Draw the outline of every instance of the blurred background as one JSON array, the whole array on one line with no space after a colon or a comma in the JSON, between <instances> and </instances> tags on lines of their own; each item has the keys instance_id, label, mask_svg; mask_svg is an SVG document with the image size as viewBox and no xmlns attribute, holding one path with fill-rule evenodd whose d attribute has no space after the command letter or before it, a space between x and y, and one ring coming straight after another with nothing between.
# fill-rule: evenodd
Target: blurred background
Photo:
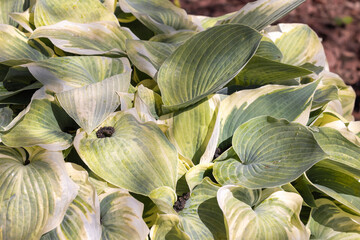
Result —
<instances>
[{"instance_id":1,"label":"blurred background","mask_svg":"<svg viewBox=\"0 0 360 240\"><path fill-rule=\"evenodd\" d=\"M351 85L357 93L357 98L354 111L354 116L360 121L360 0L308 0L278 22L287 23L306 23L322 38L325 50L331 71L340 75L348 85ZM254 1L248 0L174 0L172 1L179 4L190 14L212 16L220 16L238 10L246 4Z\"/></svg>"}]
</instances>

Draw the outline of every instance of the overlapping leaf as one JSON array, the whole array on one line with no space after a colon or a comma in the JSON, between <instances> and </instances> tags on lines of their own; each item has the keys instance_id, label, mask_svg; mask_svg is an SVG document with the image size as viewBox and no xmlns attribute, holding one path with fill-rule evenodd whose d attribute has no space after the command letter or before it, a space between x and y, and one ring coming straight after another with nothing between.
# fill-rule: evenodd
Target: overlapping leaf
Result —
<instances>
[{"instance_id":1,"label":"overlapping leaf","mask_svg":"<svg viewBox=\"0 0 360 240\"><path fill-rule=\"evenodd\" d=\"M244 66L250 59L255 52L261 40L261 35L251 28L237 24L226 24L228 25L217 26L197 34L189 39L184 44L177 48L173 54L165 60L158 73L158 82L162 95L165 107L174 110L188 106L204 98L208 95L220 89L235 77Z\"/></svg>"},{"instance_id":2,"label":"overlapping leaf","mask_svg":"<svg viewBox=\"0 0 360 240\"><path fill-rule=\"evenodd\" d=\"M131 72L124 72L126 73L115 75L100 82L91 84L83 87L74 89L56 94L57 99L62 107L78 124L81 127L88 133L90 133L112 113L115 111L120 104L120 99L117 92L127 92L129 88L130 84Z\"/></svg>"},{"instance_id":3,"label":"overlapping leaf","mask_svg":"<svg viewBox=\"0 0 360 240\"><path fill-rule=\"evenodd\" d=\"M306 0L260 0L255 2L247 4L235 14L230 16L229 18L222 21L219 23L238 23L246 25L256 29L261 30L268 25L272 24L274 22L287 14L298 6Z\"/></svg>"},{"instance_id":4,"label":"overlapping leaf","mask_svg":"<svg viewBox=\"0 0 360 240\"><path fill-rule=\"evenodd\" d=\"M297 123L290 123L285 120L280 120L270 117L263 116L248 121L238 127L234 134L233 141L233 147L240 160L232 158L225 161L216 162L214 166L214 177L222 184L238 184L250 188L260 188L280 186L294 180L316 163L324 159L326 155L316 141L312 133L305 127Z\"/></svg>"},{"instance_id":5,"label":"overlapping leaf","mask_svg":"<svg viewBox=\"0 0 360 240\"><path fill-rule=\"evenodd\" d=\"M177 153L175 149L166 138L160 129L154 123L139 123L132 115L121 112L117 112L112 115L90 134L86 134L83 130L79 130L73 144L82 159L93 172L109 182L115 185L133 192L148 195L154 190L158 188L167 186L171 189L175 190L175 185L177 178ZM96 132L103 127L109 126L114 128L114 133L109 137L101 138L97 138Z\"/></svg>"},{"instance_id":6,"label":"overlapping leaf","mask_svg":"<svg viewBox=\"0 0 360 240\"><path fill-rule=\"evenodd\" d=\"M172 53L176 49L176 45L166 43L149 41L131 40L127 40L126 43L127 54L132 62L137 68L150 76L154 78L157 72L162 64Z\"/></svg>"},{"instance_id":7,"label":"overlapping leaf","mask_svg":"<svg viewBox=\"0 0 360 240\"><path fill-rule=\"evenodd\" d=\"M143 204L138 201L131 196L127 191L120 189L107 189L106 192L100 195L101 218L102 232L101 239L104 240L116 239L121 240L125 240L129 239L140 240L146 239L149 232L149 230L142 218L143 208L144 208Z\"/></svg>"},{"instance_id":8,"label":"overlapping leaf","mask_svg":"<svg viewBox=\"0 0 360 240\"><path fill-rule=\"evenodd\" d=\"M317 239L340 240L346 239L351 240L355 240L360 238L360 217L346 212L337 206L331 201L327 199L316 199L317 208L315 208L311 211L311 215L309 221L307 225L311 232L311 239Z\"/></svg>"},{"instance_id":9,"label":"overlapping leaf","mask_svg":"<svg viewBox=\"0 0 360 240\"><path fill-rule=\"evenodd\" d=\"M129 29L120 27L114 22L103 22L81 23L77 23L66 21L62 21L53 25L40 27L35 30L30 37L30 39L43 38L47 38L58 48L66 52L82 55L93 55L108 54L125 55L125 43L126 39L131 39L135 37Z\"/></svg>"},{"instance_id":10,"label":"overlapping leaf","mask_svg":"<svg viewBox=\"0 0 360 240\"><path fill-rule=\"evenodd\" d=\"M14 125L11 129L4 132L1 138L4 144L11 147L21 147L38 146L50 150L64 150L71 146L72 142L72 137L70 134L63 132L59 125L59 120L56 116L56 111L61 111L58 106L53 103L48 99L33 99L28 108L24 110L24 115L19 115L18 118L13 120Z\"/></svg>"},{"instance_id":11,"label":"overlapping leaf","mask_svg":"<svg viewBox=\"0 0 360 240\"><path fill-rule=\"evenodd\" d=\"M47 58L46 57L27 43L28 39L24 34L14 27L10 25L4 24L0 24L0 41L2 45L0 49L0 63L5 65L12 66L30 62L43 60Z\"/></svg>"},{"instance_id":12,"label":"overlapping leaf","mask_svg":"<svg viewBox=\"0 0 360 240\"><path fill-rule=\"evenodd\" d=\"M310 233L300 220L299 216L303 199L298 194L282 191L276 191L259 203L261 190L252 190L239 186L223 186L218 192L217 197L220 207L224 214L226 222L229 240L242 239L309 239Z\"/></svg>"},{"instance_id":13,"label":"overlapping leaf","mask_svg":"<svg viewBox=\"0 0 360 240\"><path fill-rule=\"evenodd\" d=\"M216 149L219 129L220 125L219 118L219 111L220 101L219 96L215 95L191 107L176 112L172 114L168 115L167 119L169 127L167 134L169 139L174 145L182 156L191 160L194 164L198 164L201 160L207 162L211 161ZM211 153L208 157L202 155L209 149ZM215 136L211 139L214 134Z\"/></svg>"},{"instance_id":14,"label":"overlapping leaf","mask_svg":"<svg viewBox=\"0 0 360 240\"><path fill-rule=\"evenodd\" d=\"M360 170L358 169L349 168L344 165L335 162L329 161L324 161L319 163L314 166L309 170L305 174L310 183L318 189L323 192L360 214Z\"/></svg>"},{"instance_id":15,"label":"overlapping leaf","mask_svg":"<svg viewBox=\"0 0 360 240\"><path fill-rule=\"evenodd\" d=\"M219 142L220 146L228 146L231 138L237 127L243 123L257 116L269 115L278 118L284 118L290 121L296 121L306 125L308 120L311 101L311 99L318 84L318 82L314 82L309 84L296 87L289 87L273 85L266 86L252 90L245 90L234 93L224 99L221 103L220 111L221 113L221 124Z\"/></svg>"},{"instance_id":16,"label":"overlapping leaf","mask_svg":"<svg viewBox=\"0 0 360 240\"><path fill-rule=\"evenodd\" d=\"M308 26L304 24L281 24L265 29L266 35L270 37L274 41L276 45L281 51L283 55L282 63L291 64L291 65L300 66L307 63L310 63L314 65L323 67L327 66L327 63L325 53L321 41L315 32Z\"/></svg>"},{"instance_id":17,"label":"overlapping leaf","mask_svg":"<svg viewBox=\"0 0 360 240\"><path fill-rule=\"evenodd\" d=\"M52 152L39 148L31 148L27 149L29 154L28 160L24 150L20 148L16 149L0 146L0 217L0 235L4 239L39 239L41 235L51 230L60 224L71 201L76 197L78 189L75 183L71 180L67 174L63 157L61 152Z\"/></svg>"},{"instance_id":18,"label":"overlapping leaf","mask_svg":"<svg viewBox=\"0 0 360 240\"><path fill-rule=\"evenodd\" d=\"M176 30L186 29L193 30L197 30L198 26L193 23L188 17L185 11L177 7L167 0L154 0L150 1L142 0L119 0L120 6L124 12L130 12L140 21L148 28L156 33L169 33Z\"/></svg>"},{"instance_id":19,"label":"overlapping leaf","mask_svg":"<svg viewBox=\"0 0 360 240\"><path fill-rule=\"evenodd\" d=\"M100 1L96 0L79 1L65 0L61 1L53 0L37 0L34 11L34 23L37 28L42 26L51 25L55 24L64 20L72 22L81 23L87 23L101 21L112 21L116 23L118 22L114 14L109 11L102 5Z\"/></svg>"},{"instance_id":20,"label":"overlapping leaf","mask_svg":"<svg viewBox=\"0 0 360 240\"><path fill-rule=\"evenodd\" d=\"M98 197L95 189L88 179L88 174L85 169L84 169L78 165L71 163L66 163L66 168L70 177L79 187L78 195L76 197L70 205L60 225L51 231L42 236L41 240L51 240L55 239L64 240L68 239L81 240L83 239L96 240L100 239L101 235L100 214L100 207Z\"/></svg>"},{"instance_id":21,"label":"overlapping leaf","mask_svg":"<svg viewBox=\"0 0 360 240\"><path fill-rule=\"evenodd\" d=\"M24 1L26 0L15 0L11 1L5 0L1 0L0 3L0 24L10 24L14 26L16 26L16 23L10 18L9 14L15 12L21 12L23 9Z\"/></svg>"},{"instance_id":22,"label":"overlapping leaf","mask_svg":"<svg viewBox=\"0 0 360 240\"><path fill-rule=\"evenodd\" d=\"M118 58L120 59L96 56L70 56L66 57L52 58L47 60L29 64L27 66L36 79L45 85L47 89L56 92L66 91L75 88L80 87L99 82L107 78L126 72L130 72L131 68L128 60L124 58Z\"/></svg>"}]
</instances>

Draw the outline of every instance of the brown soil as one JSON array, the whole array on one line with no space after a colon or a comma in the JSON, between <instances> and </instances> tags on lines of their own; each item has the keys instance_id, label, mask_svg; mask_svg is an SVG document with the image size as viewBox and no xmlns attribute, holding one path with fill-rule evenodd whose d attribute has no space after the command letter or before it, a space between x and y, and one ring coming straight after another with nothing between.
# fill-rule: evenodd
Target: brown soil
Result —
<instances>
[{"instance_id":1,"label":"brown soil","mask_svg":"<svg viewBox=\"0 0 360 240\"><path fill-rule=\"evenodd\" d=\"M357 94L357 99L354 114L357 120L360 120L360 26L360 0L308 0L278 22L301 23L305 23L314 29L323 40L324 46L329 63L331 71L337 73L344 79L346 83L353 86ZM181 6L190 14L213 16L219 16L231 12L236 11L247 3L253 1L247 0L180 0ZM344 24L341 19L347 19L353 22Z\"/></svg>"}]
</instances>

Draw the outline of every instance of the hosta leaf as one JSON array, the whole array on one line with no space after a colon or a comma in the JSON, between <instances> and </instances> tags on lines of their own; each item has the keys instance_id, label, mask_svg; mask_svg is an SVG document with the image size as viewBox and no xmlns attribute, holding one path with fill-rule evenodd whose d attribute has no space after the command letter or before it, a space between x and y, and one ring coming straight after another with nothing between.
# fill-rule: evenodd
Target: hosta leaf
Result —
<instances>
[{"instance_id":1,"label":"hosta leaf","mask_svg":"<svg viewBox=\"0 0 360 240\"><path fill-rule=\"evenodd\" d=\"M0 49L0 63L5 65L12 66L30 62L43 60L47 58L46 57L27 43L28 39L24 34L14 27L9 25L4 24L0 24L0 41L2 45Z\"/></svg>"},{"instance_id":2,"label":"hosta leaf","mask_svg":"<svg viewBox=\"0 0 360 240\"><path fill-rule=\"evenodd\" d=\"M282 62L288 64L298 66L308 63L318 66L324 67L327 65L325 53L323 47L319 38L315 32L308 26L304 24L279 24L279 25L271 27L265 30L267 34L280 50L283 55Z\"/></svg>"},{"instance_id":3,"label":"hosta leaf","mask_svg":"<svg viewBox=\"0 0 360 240\"><path fill-rule=\"evenodd\" d=\"M4 107L0 108L0 130L1 130L10 123L12 119L13 111L8 107Z\"/></svg>"},{"instance_id":4,"label":"hosta leaf","mask_svg":"<svg viewBox=\"0 0 360 240\"><path fill-rule=\"evenodd\" d=\"M190 38L191 37L198 33L199 32L188 30L178 30L180 31L175 31L170 33L158 34L149 39L149 41L151 41L167 43L171 44L180 45Z\"/></svg>"},{"instance_id":5,"label":"hosta leaf","mask_svg":"<svg viewBox=\"0 0 360 240\"><path fill-rule=\"evenodd\" d=\"M217 197L220 207L224 214L227 224L229 240L242 239L309 239L310 233L300 220L299 216L303 199L297 194L283 191L278 191L273 193L263 201L255 205L256 199L260 198L258 190L251 190L238 186L224 186L217 192Z\"/></svg>"},{"instance_id":6,"label":"hosta leaf","mask_svg":"<svg viewBox=\"0 0 360 240\"><path fill-rule=\"evenodd\" d=\"M283 57L281 52L278 48L273 42L272 40L266 37L263 37L260 43L259 47L256 52L256 55L262 57L275 61L280 61L282 58Z\"/></svg>"},{"instance_id":7,"label":"hosta leaf","mask_svg":"<svg viewBox=\"0 0 360 240\"><path fill-rule=\"evenodd\" d=\"M249 3L239 10L236 14L231 16L220 23L238 23L246 25L256 29L261 30L268 25L272 24L274 22L287 14L298 6L306 0L257 0L259 1Z\"/></svg>"},{"instance_id":8,"label":"hosta leaf","mask_svg":"<svg viewBox=\"0 0 360 240\"><path fill-rule=\"evenodd\" d=\"M248 121L238 127L234 134L232 142L235 151L239 157L240 161L232 158L225 161L216 162L214 166L214 177L222 184L239 184L249 188L262 188L279 186L294 180L317 162L323 160L326 156L316 141L312 133L305 127L297 123L290 123L286 120L279 120L271 117L263 116Z\"/></svg>"},{"instance_id":9,"label":"hosta leaf","mask_svg":"<svg viewBox=\"0 0 360 240\"><path fill-rule=\"evenodd\" d=\"M237 24L226 24L228 25L217 26L197 34L192 37L182 45L178 47L172 55L165 60L158 73L158 82L162 95L165 107L173 110L188 106L204 98L208 95L220 89L235 77L244 66L250 59L255 52L261 40L261 35L251 28Z\"/></svg>"},{"instance_id":10,"label":"hosta leaf","mask_svg":"<svg viewBox=\"0 0 360 240\"><path fill-rule=\"evenodd\" d=\"M316 199L317 208L313 208L311 212L311 216L307 225L311 232L311 239L344 240L342 239L351 240L355 240L360 239L360 217L346 212L337 206L331 201L327 199Z\"/></svg>"},{"instance_id":11,"label":"hosta leaf","mask_svg":"<svg viewBox=\"0 0 360 240\"><path fill-rule=\"evenodd\" d=\"M16 123L15 126L3 134L1 138L4 144L11 147L23 147L34 146L36 145L46 149L55 151L67 149L72 143L72 136L69 134L62 131L54 112L59 107L47 99L33 99L26 114L19 119L13 119Z\"/></svg>"},{"instance_id":12,"label":"hosta leaf","mask_svg":"<svg viewBox=\"0 0 360 240\"><path fill-rule=\"evenodd\" d=\"M176 46L172 44L167 43L147 41L133 40L127 40L126 45L127 53L132 63L140 70L145 73L154 78L156 74L160 67L166 59L166 58L170 56L176 48Z\"/></svg>"},{"instance_id":13,"label":"hosta leaf","mask_svg":"<svg viewBox=\"0 0 360 240\"><path fill-rule=\"evenodd\" d=\"M47 60L29 64L27 66L36 79L45 85L47 89L56 92L64 91L80 87L99 82L105 79L122 73L131 71L130 62L125 58L119 58L119 59L96 56L72 56L70 57L64 57L52 58Z\"/></svg>"},{"instance_id":14,"label":"hosta leaf","mask_svg":"<svg viewBox=\"0 0 360 240\"><path fill-rule=\"evenodd\" d=\"M285 64L262 57L258 56L254 56L239 74L232 83L236 85L247 86L260 86L268 84L291 85L298 85L298 81L293 79L296 78L308 75L313 72L303 68Z\"/></svg>"},{"instance_id":15,"label":"hosta leaf","mask_svg":"<svg viewBox=\"0 0 360 240\"><path fill-rule=\"evenodd\" d=\"M146 105L146 106L149 110L151 115L155 118L159 118L157 117L160 116L161 110L162 100L160 95L159 95L155 92L147 88L142 85L141 84L138 88L135 99L135 108L139 107L137 105L142 103ZM138 102L140 99L141 103Z\"/></svg>"},{"instance_id":16,"label":"hosta leaf","mask_svg":"<svg viewBox=\"0 0 360 240\"><path fill-rule=\"evenodd\" d=\"M5 100L10 97L18 94L24 91L38 89L42 86L42 84L38 82L36 82L25 87L14 91L9 91L3 86L4 82L0 82L0 100L3 104L4 100Z\"/></svg>"},{"instance_id":17,"label":"hosta leaf","mask_svg":"<svg viewBox=\"0 0 360 240\"><path fill-rule=\"evenodd\" d=\"M188 185L190 190L193 190L196 186L200 184L207 174L212 170L214 163L201 163L189 169L189 171L187 171L185 177L186 177L186 181Z\"/></svg>"},{"instance_id":18,"label":"hosta leaf","mask_svg":"<svg viewBox=\"0 0 360 240\"><path fill-rule=\"evenodd\" d=\"M100 214L100 207L95 188L89 181L88 174L85 169L84 169L78 165L71 163L66 163L66 168L70 177L79 187L78 195L76 197L70 205L60 225L51 231L42 236L41 240L58 240L64 239L81 240L83 239L96 240L100 239L101 235Z\"/></svg>"},{"instance_id":19,"label":"hosta leaf","mask_svg":"<svg viewBox=\"0 0 360 240\"><path fill-rule=\"evenodd\" d=\"M305 175L312 185L321 191L325 193L360 214L360 171L357 169L347 168L346 165L342 165L338 163L330 161L322 161L314 166L309 170L307 171Z\"/></svg>"},{"instance_id":20,"label":"hosta leaf","mask_svg":"<svg viewBox=\"0 0 360 240\"><path fill-rule=\"evenodd\" d=\"M89 134L108 117L108 115L115 111L120 104L120 99L117 92L127 92L130 84L131 72L126 72L106 79L100 82L91 84L83 87L74 89L56 94L56 97L62 107L78 124L81 127Z\"/></svg>"},{"instance_id":21,"label":"hosta leaf","mask_svg":"<svg viewBox=\"0 0 360 240\"><path fill-rule=\"evenodd\" d=\"M186 203L185 208L179 212L180 220L182 224L184 231L193 239L217 239L219 240L226 239L226 229L224 221L224 217L221 210L219 206L216 198L219 187L215 185L207 178L205 178L202 183L195 187L190 196L190 198Z\"/></svg>"},{"instance_id":22,"label":"hosta leaf","mask_svg":"<svg viewBox=\"0 0 360 240\"><path fill-rule=\"evenodd\" d=\"M338 93L342 108L342 116L346 118L346 119L350 121L353 120L352 112L354 108L355 101L356 95L354 90L351 86L347 86L343 80L336 74L330 72L324 71L320 74L321 82L325 85L335 86L339 89Z\"/></svg>"},{"instance_id":23,"label":"hosta leaf","mask_svg":"<svg viewBox=\"0 0 360 240\"><path fill-rule=\"evenodd\" d=\"M55 46L64 51L81 55L91 55L110 54L125 55L125 43L126 39L132 39L134 36L129 29L120 27L114 22L103 22L81 23L75 23L67 21L62 21L53 25L45 26L36 29L30 37L30 39L43 38L48 38Z\"/></svg>"},{"instance_id":24,"label":"hosta leaf","mask_svg":"<svg viewBox=\"0 0 360 240\"><path fill-rule=\"evenodd\" d=\"M322 127L314 130L314 134L315 138L323 150L329 155L328 158L334 161L347 165L356 169L360 169L360 146L357 145L350 141L341 134L338 130L327 127Z\"/></svg>"},{"instance_id":25,"label":"hosta leaf","mask_svg":"<svg viewBox=\"0 0 360 240\"><path fill-rule=\"evenodd\" d=\"M10 1L6 0L0 0L0 24L10 24L14 26L16 26L16 23L10 18L9 14L15 12L21 12L23 9L24 1L26 0L14 0Z\"/></svg>"},{"instance_id":26,"label":"hosta leaf","mask_svg":"<svg viewBox=\"0 0 360 240\"><path fill-rule=\"evenodd\" d=\"M319 86L314 95L314 98L312 104L312 109L320 108L322 107L331 101L340 99L339 98L338 93L339 91L337 87L333 85L321 85L323 86Z\"/></svg>"},{"instance_id":27,"label":"hosta leaf","mask_svg":"<svg viewBox=\"0 0 360 240\"><path fill-rule=\"evenodd\" d=\"M117 19L114 14L109 11L103 6L99 0L76 1L68 0L59 1L55 0L37 0L36 3L34 13L34 20L36 28L47 25L52 25L65 20L72 22L81 23L85 23L101 21L112 21L118 23Z\"/></svg>"},{"instance_id":28,"label":"hosta leaf","mask_svg":"<svg viewBox=\"0 0 360 240\"><path fill-rule=\"evenodd\" d=\"M290 87L271 85L252 90L245 90L234 93L224 99L221 103L220 111L221 113L221 123L219 143L223 143L223 145L229 145L232 136L238 126L251 119L258 116L267 115L278 118L284 118L290 121L297 121L306 125L309 116L305 110L311 106L311 100L318 83L319 82L309 83L311 84L294 87ZM307 114L305 121L301 120L304 113Z\"/></svg>"},{"instance_id":29,"label":"hosta leaf","mask_svg":"<svg viewBox=\"0 0 360 240\"><path fill-rule=\"evenodd\" d=\"M74 182L68 177L61 152L52 152L39 148L28 149L29 157L28 160L23 149L16 149L0 146L0 227L2 239L39 239L41 235L53 229L61 222L70 203L77 195L78 188Z\"/></svg>"},{"instance_id":30,"label":"hosta leaf","mask_svg":"<svg viewBox=\"0 0 360 240\"><path fill-rule=\"evenodd\" d=\"M191 240L191 239L188 234L185 233L182 229L180 225L180 220L178 215L174 214L162 214L158 216L158 217L150 232L150 236L151 240Z\"/></svg>"},{"instance_id":31,"label":"hosta leaf","mask_svg":"<svg viewBox=\"0 0 360 240\"><path fill-rule=\"evenodd\" d=\"M10 14L11 19L12 19L22 27L30 33L34 32L33 31L32 27L33 27L30 22L30 16L29 9L25 10L27 11L21 12L15 12Z\"/></svg>"},{"instance_id":32,"label":"hosta leaf","mask_svg":"<svg viewBox=\"0 0 360 240\"><path fill-rule=\"evenodd\" d=\"M160 129L154 123L139 123L132 115L118 112L111 115L96 129L91 134L87 134L80 128L74 141L74 145L79 155L82 159L93 172L107 181L115 185L133 192L145 195L149 195L155 189L166 186L175 190L175 185L177 178L177 154L175 149L166 138ZM114 132L110 137L98 138L96 132L103 127L114 127Z\"/></svg>"},{"instance_id":33,"label":"hosta leaf","mask_svg":"<svg viewBox=\"0 0 360 240\"><path fill-rule=\"evenodd\" d=\"M186 29L193 30L197 30L198 26L193 23L188 17L186 13L183 9L177 7L167 0L155 0L151 1L141 0L119 0L120 6L124 12L130 12L140 21L148 28L156 33L168 33L172 32L176 30Z\"/></svg>"},{"instance_id":34,"label":"hosta leaf","mask_svg":"<svg viewBox=\"0 0 360 240\"><path fill-rule=\"evenodd\" d=\"M144 205L131 196L127 191L120 189L107 189L106 192L100 195L101 218L102 232L101 240L128 240L126 239L142 240L146 239L149 232L149 230L142 218L143 208L144 210Z\"/></svg>"},{"instance_id":35,"label":"hosta leaf","mask_svg":"<svg viewBox=\"0 0 360 240\"><path fill-rule=\"evenodd\" d=\"M219 126L218 114L220 102L219 96L215 95L195 105L168 115L168 122L169 128L166 133L169 139L174 145L180 154L186 158L190 159L195 165L199 163L206 150L212 142L210 141L213 134L218 134ZM209 159L202 161L210 162L215 152L218 137L217 135L213 141L213 146L212 153Z\"/></svg>"}]
</instances>

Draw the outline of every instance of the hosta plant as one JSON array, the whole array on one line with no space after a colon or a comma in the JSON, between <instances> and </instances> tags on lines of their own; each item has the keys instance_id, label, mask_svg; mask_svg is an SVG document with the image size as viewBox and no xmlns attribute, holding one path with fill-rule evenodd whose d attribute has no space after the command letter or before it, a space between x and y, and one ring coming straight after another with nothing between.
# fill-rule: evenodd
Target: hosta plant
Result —
<instances>
[{"instance_id":1,"label":"hosta plant","mask_svg":"<svg viewBox=\"0 0 360 240\"><path fill-rule=\"evenodd\" d=\"M356 94L338 75L330 72L321 41L314 31L304 24L273 24L305 0L261 0L248 4L238 11L217 18L190 15L167 0L61 0L0 0L0 240L67 239L192 240L289 239L360 239L360 122L356 122L351 115Z\"/></svg>"}]
</instances>

